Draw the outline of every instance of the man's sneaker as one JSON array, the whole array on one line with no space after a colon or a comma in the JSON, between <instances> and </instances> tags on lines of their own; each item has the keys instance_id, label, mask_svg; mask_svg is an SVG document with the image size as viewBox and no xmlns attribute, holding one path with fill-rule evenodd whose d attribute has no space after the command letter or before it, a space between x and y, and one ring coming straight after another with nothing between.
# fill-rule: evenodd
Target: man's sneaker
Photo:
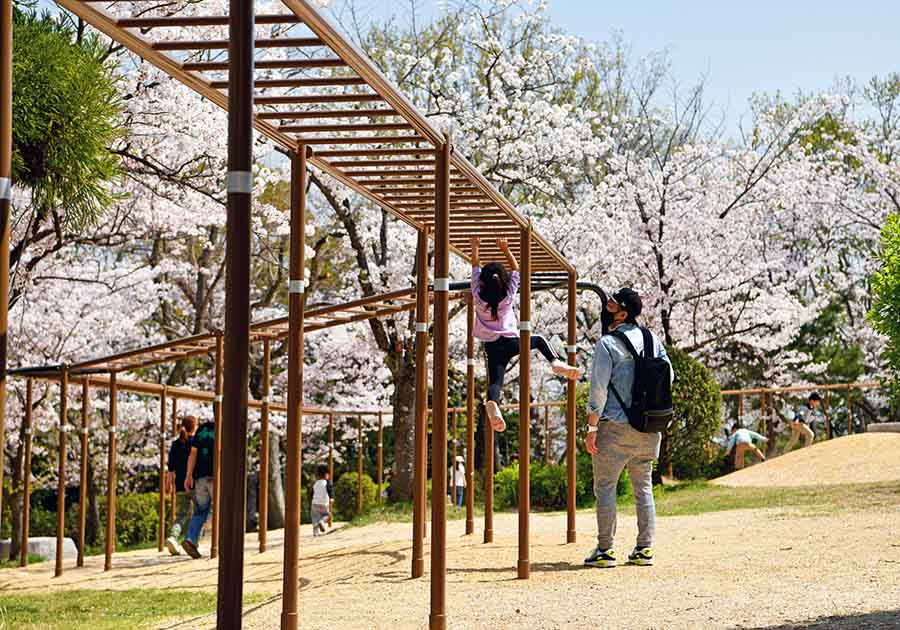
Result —
<instances>
[{"instance_id":1,"label":"man's sneaker","mask_svg":"<svg viewBox=\"0 0 900 630\"><path fill-rule=\"evenodd\" d=\"M504 420L498 404L494 400L489 400L486 404L486 412L492 428L495 432L503 432L506 428L506 424Z\"/></svg>"},{"instance_id":2,"label":"man's sneaker","mask_svg":"<svg viewBox=\"0 0 900 630\"><path fill-rule=\"evenodd\" d=\"M616 567L617 563L615 553L613 549L600 549L598 546L589 557L585 558L584 562L585 566L601 568L611 568Z\"/></svg>"},{"instance_id":3,"label":"man's sneaker","mask_svg":"<svg viewBox=\"0 0 900 630\"><path fill-rule=\"evenodd\" d=\"M202 557L202 556L197 545L190 540L186 538L182 542L182 547L190 557L194 559L198 559Z\"/></svg>"},{"instance_id":4,"label":"man's sneaker","mask_svg":"<svg viewBox=\"0 0 900 630\"><path fill-rule=\"evenodd\" d=\"M634 551L628 556L627 564L639 566L653 566L653 550L649 547L635 547Z\"/></svg>"},{"instance_id":5,"label":"man's sneaker","mask_svg":"<svg viewBox=\"0 0 900 630\"><path fill-rule=\"evenodd\" d=\"M172 556L176 556L181 555L181 553L178 548L177 540L173 537L166 538L166 546L168 550Z\"/></svg>"},{"instance_id":6,"label":"man's sneaker","mask_svg":"<svg viewBox=\"0 0 900 630\"><path fill-rule=\"evenodd\" d=\"M584 368L569 365L562 361L557 360L552 363L552 373L559 376L563 376L571 380L578 380L584 375Z\"/></svg>"}]
</instances>

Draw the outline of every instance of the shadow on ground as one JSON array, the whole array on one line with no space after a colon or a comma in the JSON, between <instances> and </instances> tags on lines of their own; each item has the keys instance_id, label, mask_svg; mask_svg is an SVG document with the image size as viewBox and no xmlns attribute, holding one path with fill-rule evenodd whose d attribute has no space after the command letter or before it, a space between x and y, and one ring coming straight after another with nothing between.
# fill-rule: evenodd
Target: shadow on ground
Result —
<instances>
[{"instance_id":1,"label":"shadow on ground","mask_svg":"<svg viewBox=\"0 0 900 630\"><path fill-rule=\"evenodd\" d=\"M734 626L733 630L890 630L900 629L900 609L891 611L880 611L866 614L825 617L810 621L767 626Z\"/></svg>"}]
</instances>

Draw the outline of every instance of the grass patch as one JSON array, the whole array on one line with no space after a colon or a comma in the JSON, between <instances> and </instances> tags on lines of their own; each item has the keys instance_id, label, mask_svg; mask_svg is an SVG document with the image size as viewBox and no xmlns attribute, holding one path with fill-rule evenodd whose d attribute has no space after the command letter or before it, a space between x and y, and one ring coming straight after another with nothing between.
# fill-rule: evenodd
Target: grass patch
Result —
<instances>
[{"instance_id":1,"label":"grass patch","mask_svg":"<svg viewBox=\"0 0 900 630\"><path fill-rule=\"evenodd\" d=\"M11 560L6 560L0 561L0 569L19 568L19 560L20 559L16 558ZM28 558L28 563L30 564L43 562L43 558L39 555L31 553L29 553Z\"/></svg>"},{"instance_id":2,"label":"grass patch","mask_svg":"<svg viewBox=\"0 0 900 630\"><path fill-rule=\"evenodd\" d=\"M118 630L124 628L137 629L150 627L168 619L185 619L214 612L216 604L216 593L189 591L174 591L155 589L137 589L122 591L106 591L88 590L4 596L0 602L0 630ZM263 599L262 595L254 594L244 597L244 605L255 603Z\"/></svg>"},{"instance_id":3,"label":"grass patch","mask_svg":"<svg viewBox=\"0 0 900 630\"><path fill-rule=\"evenodd\" d=\"M810 514L834 513L842 510L863 509L885 505L896 505L900 498L900 484L892 483L854 484L801 487L725 487L702 482L690 482L655 488L658 516L673 516L694 515L710 512L744 509L781 508L801 508ZM633 498L622 497L619 504L627 511L633 511Z\"/></svg>"},{"instance_id":4,"label":"grass patch","mask_svg":"<svg viewBox=\"0 0 900 630\"><path fill-rule=\"evenodd\" d=\"M376 505L366 513L356 516L348 525L354 527L386 522L391 523L411 523L413 519L413 506L411 502L397 502L395 503L384 503ZM464 504L462 508L456 508L447 504L447 521L464 520L466 516L466 509ZM474 516L483 516L484 508L482 504L475 502L474 511ZM431 516L430 500L426 510L426 520L430 520Z\"/></svg>"}]
</instances>

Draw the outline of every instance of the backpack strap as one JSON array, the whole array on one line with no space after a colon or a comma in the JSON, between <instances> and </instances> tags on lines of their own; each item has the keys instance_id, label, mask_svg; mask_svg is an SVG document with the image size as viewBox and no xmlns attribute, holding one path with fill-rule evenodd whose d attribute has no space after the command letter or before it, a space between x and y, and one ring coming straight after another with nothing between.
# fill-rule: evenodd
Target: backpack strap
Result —
<instances>
[{"instance_id":1,"label":"backpack strap","mask_svg":"<svg viewBox=\"0 0 900 630\"><path fill-rule=\"evenodd\" d=\"M645 327L640 327L643 337L643 357L646 359L655 358L655 351L653 338L649 329Z\"/></svg>"},{"instance_id":2,"label":"backpack strap","mask_svg":"<svg viewBox=\"0 0 900 630\"><path fill-rule=\"evenodd\" d=\"M619 340L624 343L627 349L634 358L635 360L639 360L641 357L636 350L630 340L624 332L617 329L609 333L613 336Z\"/></svg>"}]
</instances>

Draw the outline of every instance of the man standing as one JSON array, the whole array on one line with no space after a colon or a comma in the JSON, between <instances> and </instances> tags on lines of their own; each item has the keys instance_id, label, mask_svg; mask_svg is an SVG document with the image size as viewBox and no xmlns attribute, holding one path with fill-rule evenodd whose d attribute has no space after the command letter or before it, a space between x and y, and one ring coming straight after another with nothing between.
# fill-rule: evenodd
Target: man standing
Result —
<instances>
[{"instance_id":1,"label":"man standing","mask_svg":"<svg viewBox=\"0 0 900 630\"><path fill-rule=\"evenodd\" d=\"M732 433L726 445L726 455L730 454L732 450L736 447L735 458L735 470L739 470L743 468L745 455L747 451L753 452L761 461L765 461L766 457L753 443L754 439L766 443L768 439L760 434L745 428L740 428L736 424L732 426Z\"/></svg>"},{"instance_id":2,"label":"man standing","mask_svg":"<svg viewBox=\"0 0 900 630\"><path fill-rule=\"evenodd\" d=\"M791 423L791 437L784 451L786 453L793 449L797 442L802 438L803 443L802 447L810 446L814 438L814 433L810 425L815 421L815 417L818 413L818 408L821 402L821 395L817 392L813 392L809 396L806 402L798 407L795 411L793 419Z\"/></svg>"},{"instance_id":3,"label":"man standing","mask_svg":"<svg viewBox=\"0 0 900 630\"><path fill-rule=\"evenodd\" d=\"M588 566L607 568L616 566L616 556L613 547L616 524L616 487L623 468L627 467L633 488L639 529L635 548L628 558L628 564L647 566L653 565L652 545L655 532L655 506L652 484L652 464L659 454L661 434L657 432L647 433L636 430L629 422L628 412L631 407L636 363L632 351L647 358L656 357L669 363L669 383L675 378L665 349L656 335L638 326L636 319L642 312L642 302L638 292L624 287L607 300L604 317L611 334L603 335L596 345L592 367L586 448L592 456L598 532L597 548L583 562ZM644 354L644 339L649 339L654 347Z\"/></svg>"},{"instance_id":4,"label":"man standing","mask_svg":"<svg viewBox=\"0 0 900 630\"><path fill-rule=\"evenodd\" d=\"M191 446L185 482L185 490L193 493L194 512L188 527L188 534L182 542L182 546L188 555L195 559L202 557L198 544L202 529L211 512L214 484L215 426L214 422L206 422L199 427L191 440Z\"/></svg>"}]
</instances>

